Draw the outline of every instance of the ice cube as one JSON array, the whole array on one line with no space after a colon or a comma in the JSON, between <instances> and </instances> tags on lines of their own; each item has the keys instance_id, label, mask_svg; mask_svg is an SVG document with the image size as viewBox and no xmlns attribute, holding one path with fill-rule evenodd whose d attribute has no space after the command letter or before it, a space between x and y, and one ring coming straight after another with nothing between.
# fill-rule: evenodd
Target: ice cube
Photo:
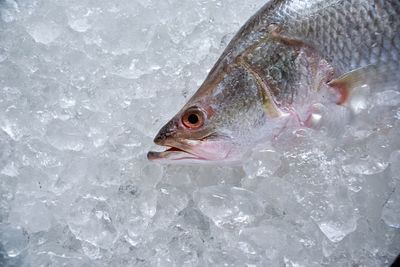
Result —
<instances>
[{"instance_id":1,"label":"ice cube","mask_svg":"<svg viewBox=\"0 0 400 267\"><path fill-rule=\"evenodd\" d=\"M9 219L12 224L22 226L29 233L33 233L41 231L48 231L52 224L52 217L50 212L48 208L45 204L38 201L30 201L22 197L15 203L13 208L9 215Z\"/></svg>"},{"instance_id":2,"label":"ice cube","mask_svg":"<svg viewBox=\"0 0 400 267\"><path fill-rule=\"evenodd\" d=\"M267 148L265 143L262 148L261 146L255 148L251 158L244 167L244 171L252 178L259 176L260 177L268 177L273 175L275 171L279 169L281 163L280 158L281 155L272 148Z\"/></svg>"},{"instance_id":3,"label":"ice cube","mask_svg":"<svg viewBox=\"0 0 400 267\"><path fill-rule=\"evenodd\" d=\"M376 93L374 97L373 98L376 105L392 106L396 106L400 104L400 92L392 90L387 90L385 91Z\"/></svg>"},{"instance_id":4,"label":"ice cube","mask_svg":"<svg viewBox=\"0 0 400 267\"><path fill-rule=\"evenodd\" d=\"M177 215L180 212L187 206L189 199L187 194L183 191L176 187L166 184L160 183L157 187L158 194L157 197L157 212L155 215L155 219L154 221L157 227L163 228L169 225Z\"/></svg>"},{"instance_id":5,"label":"ice cube","mask_svg":"<svg viewBox=\"0 0 400 267\"><path fill-rule=\"evenodd\" d=\"M61 30L60 26L55 23L51 21L39 21L37 22L29 25L27 29L28 32L36 42L41 43L47 45L51 43L61 34Z\"/></svg>"},{"instance_id":6,"label":"ice cube","mask_svg":"<svg viewBox=\"0 0 400 267\"><path fill-rule=\"evenodd\" d=\"M74 30L78 32L85 32L90 28L90 24L89 24L87 19L85 18L79 18L73 19L72 17L69 22L69 26Z\"/></svg>"},{"instance_id":7,"label":"ice cube","mask_svg":"<svg viewBox=\"0 0 400 267\"><path fill-rule=\"evenodd\" d=\"M400 192L399 188L396 188L391 194L389 198L385 204L382 211L382 218L384 221L388 226L400 229Z\"/></svg>"},{"instance_id":8,"label":"ice cube","mask_svg":"<svg viewBox=\"0 0 400 267\"><path fill-rule=\"evenodd\" d=\"M243 229L240 233L240 237L250 243L255 245L259 249L258 253L262 253L264 257L266 257L271 260L275 260L279 259L279 256L287 241L287 233L282 232L278 227L270 225L265 225L257 227L251 228L247 228Z\"/></svg>"},{"instance_id":9,"label":"ice cube","mask_svg":"<svg viewBox=\"0 0 400 267\"><path fill-rule=\"evenodd\" d=\"M12 150L10 142L11 141L9 137L4 132L0 131L0 170L2 170L2 172L8 172L7 169L10 169L11 172L13 172L12 170L12 166L7 166L12 163L9 163L9 159L11 155ZM8 168L5 170L3 170L3 168Z\"/></svg>"},{"instance_id":10,"label":"ice cube","mask_svg":"<svg viewBox=\"0 0 400 267\"><path fill-rule=\"evenodd\" d=\"M29 236L28 234L22 227L18 226L12 226L8 225L0 224L0 238L3 242L2 241L2 246L6 253L8 257L13 258L18 256L21 252L27 248L29 240Z\"/></svg>"},{"instance_id":11,"label":"ice cube","mask_svg":"<svg viewBox=\"0 0 400 267\"><path fill-rule=\"evenodd\" d=\"M326 207L317 206L318 211L314 210L313 212L320 213L316 216L315 214L311 215L318 225L320 229L328 239L332 242L339 242L343 240L346 236L353 232L357 229L357 221L359 217L359 212L357 208L353 208L352 205L344 205L345 201L341 198L340 199L336 199L332 196L329 204L328 202Z\"/></svg>"},{"instance_id":12,"label":"ice cube","mask_svg":"<svg viewBox=\"0 0 400 267\"><path fill-rule=\"evenodd\" d=\"M349 225L344 225L343 223L339 222L329 221L318 223L321 230L331 242L338 242L342 240L346 235L352 232L356 229L356 225L355 222L354 222Z\"/></svg>"},{"instance_id":13,"label":"ice cube","mask_svg":"<svg viewBox=\"0 0 400 267\"><path fill-rule=\"evenodd\" d=\"M379 173L383 171L387 168L388 164L387 162L380 162L368 156L366 158L360 159L349 164L342 166L343 170L346 172L355 174L359 174L370 175Z\"/></svg>"},{"instance_id":14,"label":"ice cube","mask_svg":"<svg viewBox=\"0 0 400 267\"><path fill-rule=\"evenodd\" d=\"M0 15L3 21L7 23L14 21L17 17L18 19L18 14L20 11L19 6L17 2L13 0L6 0L2 3L2 7L0 10Z\"/></svg>"},{"instance_id":15,"label":"ice cube","mask_svg":"<svg viewBox=\"0 0 400 267\"><path fill-rule=\"evenodd\" d=\"M114 224L113 211L105 201L92 196L85 196L87 197L82 197L76 200L73 204L66 220L72 232L78 240L86 241L98 247L108 249L112 247L117 237L117 233Z\"/></svg>"},{"instance_id":16,"label":"ice cube","mask_svg":"<svg viewBox=\"0 0 400 267\"><path fill-rule=\"evenodd\" d=\"M78 151L82 150L85 146L85 137L81 134L85 131L81 127L81 125L78 125L71 121L67 121L55 120L48 124L47 129L47 139L50 144L56 148L60 150L67 150Z\"/></svg>"},{"instance_id":17,"label":"ice cube","mask_svg":"<svg viewBox=\"0 0 400 267\"><path fill-rule=\"evenodd\" d=\"M400 180L400 150L395 150L397 151L393 151L390 156L390 167L392 175L394 178Z\"/></svg>"},{"instance_id":18,"label":"ice cube","mask_svg":"<svg viewBox=\"0 0 400 267\"><path fill-rule=\"evenodd\" d=\"M242 228L251 224L255 221L257 217L263 215L263 204L258 200L256 194L242 188L234 187L229 189L223 186L212 186L200 189L194 192L194 199L197 205L202 212L213 220L216 225L220 227L229 229Z\"/></svg>"}]
</instances>

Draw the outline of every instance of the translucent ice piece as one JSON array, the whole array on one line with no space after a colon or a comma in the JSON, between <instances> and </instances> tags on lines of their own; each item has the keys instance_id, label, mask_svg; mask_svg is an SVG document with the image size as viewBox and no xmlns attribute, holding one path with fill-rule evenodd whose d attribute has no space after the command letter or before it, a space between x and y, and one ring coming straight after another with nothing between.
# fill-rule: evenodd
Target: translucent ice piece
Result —
<instances>
[{"instance_id":1,"label":"translucent ice piece","mask_svg":"<svg viewBox=\"0 0 400 267\"><path fill-rule=\"evenodd\" d=\"M224 186L212 186L197 190L194 194L194 198L200 210L206 215L212 219L217 226L230 229L239 228L249 225L255 221L256 217L263 214L263 204L259 201L254 193L245 189L236 187L231 188L227 188Z\"/></svg>"}]
</instances>

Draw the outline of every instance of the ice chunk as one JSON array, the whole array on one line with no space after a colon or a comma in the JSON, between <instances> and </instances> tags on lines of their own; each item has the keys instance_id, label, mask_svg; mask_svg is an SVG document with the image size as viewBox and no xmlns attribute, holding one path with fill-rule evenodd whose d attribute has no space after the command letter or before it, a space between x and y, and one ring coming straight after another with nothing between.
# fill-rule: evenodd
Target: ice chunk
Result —
<instances>
[{"instance_id":1,"label":"ice chunk","mask_svg":"<svg viewBox=\"0 0 400 267\"><path fill-rule=\"evenodd\" d=\"M28 233L33 233L41 231L48 231L52 224L51 221L52 217L49 210L44 203L39 202L33 202L21 197L21 199L17 198L13 208L10 213L10 217L9 219L12 224L24 227Z\"/></svg>"},{"instance_id":2,"label":"ice chunk","mask_svg":"<svg viewBox=\"0 0 400 267\"><path fill-rule=\"evenodd\" d=\"M68 227L64 225L56 225L47 231L40 232L30 235L29 243L30 243L32 253L28 254L26 261L36 266L52 265L53 264L58 266L69 265L75 266L84 265L90 265L90 260L82 253L81 242L75 238Z\"/></svg>"},{"instance_id":3,"label":"ice chunk","mask_svg":"<svg viewBox=\"0 0 400 267\"><path fill-rule=\"evenodd\" d=\"M400 150L395 150L397 151L393 151L390 156L390 166L391 172L394 178L400 180Z\"/></svg>"},{"instance_id":4,"label":"ice chunk","mask_svg":"<svg viewBox=\"0 0 400 267\"><path fill-rule=\"evenodd\" d=\"M194 199L197 205L202 212L213 220L217 226L229 229L242 228L254 222L257 217L263 215L263 205L257 198L253 192L240 188L234 187L229 189L223 186L212 186L197 190L194 194Z\"/></svg>"},{"instance_id":5,"label":"ice chunk","mask_svg":"<svg viewBox=\"0 0 400 267\"><path fill-rule=\"evenodd\" d=\"M387 225L391 227L398 228L400 229L400 192L399 188L396 188L392 193L389 198L385 204L383 209L382 212L382 218Z\"/></svg>"},{"instance_id":6,"label":"ice chunk","mask_svg":"<svg viewBox=\"0 0 400 267\"><path fill-rule=\"evenodd\" d=\"M275 226L270 225L268 226L262 226L251 228L244 229L240 232L240 236L242 240L247 240L245 241L252 244L257 248L262 248L262 255L266 257L271 260L275 259L276 260L281 252L284 248L287 241L287 233L283 232L279 228Z\"/></svg>"},{"instance_id":7,"label":"ice chunk","mask_svg":"<svg viewBox=\"0 0 400 267\"><path fill-rule=\"evenodd\" d=\"M8 172L7 171L2 169L7 167L7 165L11 163L8 162L11 155L12 150L10 142L10 139L4 132L0 131L0 170ZM7 168L12 168L13 167L9 167Z\"/></svg>"},{"instance_id":8,"label":"ice chunk","mask_svg":"<svg viewBox=\"0 0 400 267\"><path fill-rule=\"evenodd\" d=\"M13 0L6 0L2 2L0 8L0 14L3 21L7 23L14 21L17 17L17 16L20 11L19 7L17 2Z\"/></svg>"},{"instance_id":9,"label":"ice chunk","mask_svg":"<svg viewBox=\"0 0 400 267\"><path fill-rule=\"evenodd\" d=\"M291 192L295 191L294 185L290 183L283 179L275 177L268 177L258 183L256 187L255 192L260 200L262 200L266 207L264 214L272 217L281 216L295 217L299 216L301 211L298 206L295 196L292 194L287 194L287 192Z\"/></svg>"},{"instance_id":10,"label":"ice chunk","mask_svg":"<svg viewBox=\"0 0 400 267\"><path fill-rule=\"evenodd\" d=\"M125 239L131 246L137 246L142 243L146 234L146 230L152 222L157 210L157 201L158 199L157 190L148 190L144 191L132 184L120 185L118 192L121 199L115 203L119 206L115 208L118 216L118 223L120 230L124 229L126 232Z\"/></svg>"},{"instance_id":11,"label":"ice chunk","mask_svg":"<svg viewBox=\"0 0 400 267\"><path fill-rule=\"evenodd\" d=\"M61 30L60 26L55 23L51 21L43 22L45 21L38 21L38 22L31 24L27 29L28 32L36 42L41 43L47 45L51 43L61 34Z\"/></svg>"},{"instance_id":12,"label":"ice chunk","mask_svg":"<svg viewBox=\"0 0 400 267\"><path fill-rule=\"evenodd\" d=\"M178 213L178 220L173 225L170 230L173 236L173 237L168 245L172 253L171 254L175 262L181 266L188 265L198 265L202 260L202 256L205 250L204 241L208 239L210 234L209 223L206 217L199 211L191 208L187 208Z\"/></svg>"},{"instance_id":13,"label":"ice chunk","mask_svg":"<svg viewBox=\"0 0 400 267\"><path fill-rule=\"evenodd\" d=\"M155 222L158 227L165 227L169 225L178 213L184 209L187 206L189 199L187 194L181 190L173 186L165 184L160 184L156 186L158 191L157 208L157 212L155 216Z\"/></svg>"},{"instance_id":14,"label":"ice chunk","mask_svg":"<svg viewBox=\"0 0 400 267\"><path fill-rule=\"evenodd\" d=\"M377 105L390 106L396 106L400 104L400 92L392 90L387 90L385 91L376 93L374 97L373 96L374 101Z\"/></svg>"},{"instance_id":15,"label":"ice chunk","mask_svg":"<svg viewBox=\"0 0 400 267\"><path fill-rule=\"evenodd\" d=\"M12 138L13 140L18 141L20 140L23 135L23 131L16 120L14 119L1 119L0 117L0 128Z\"/></svg>"},{"instance_id":16,"label":"ice chunk","mask_svg":"<svg viewBox=\"0 0 400 267\"><path fill-rule=\"evenodd\" d=\"M156 214L157 208L157 196L154 191L147 191L143 193L142 194L139 199L141 200L139 204L138 205L139 210L144 218L151 218ZM132 191L129 192L132 194Z\"/></svg>"},{"instance_id":17,"label":"ice chunk","mask_svg":"<svg viewBox=\"0 0 400 267\"><path fill-rule=\"evenodd\" d=\"M342 166L343 170L348 173L354 174L365 175L374 175L383 172L389 165L390 147L388 139L383 135L371 134L368 138L368 142L366 145L365 154L358 155L353 158L350 163Z\"/></svg>"},{"instance_id":18,"label":"ice chunk","mask_svg":"<svg viewBox=\"0 0 400 267\"><path fill-rule=\"evenodd\" d=\"M371 175L379 173L384 171L388 166L388 162L381 162L379 161L375 158L368 156L365 157L357 160L349 164L345 165L342 166L342 167L344 171L349 173L367 175Z\"/></svg>"},{"instance_id":19,"label":"ice chunk","mask_svg":"<svg viewBox=\"0 0 400 267\"><path fill-rule=\"evenodd\" d=\"M184 209L177 215L179 215L182 223L181 226L182 227L186 228L192 232L198 234L203 237L207 237L211 234L210 230L210 226L209 219L202 214L201 212L196 209L189 207Z\"/></svg>"},{"instance_id":20,"label":"ice chunk","mask_svg":"<svg viewBox=\"0 0 400 267\"><path fill-rule=\"evenodd\" d=\"M366 85L364 85L360 87L356 87L353 91L351 96L349 99L349 106L357 115L357 113L361 113L362 111L367 109L370 105L370 100L369 102L371 88Z\"/></svg>"},{"instance_id":21,"label":"ice chunk","mask_svg":"<svg viewBox=\"0 0 400 267\"><path fill-rule=\"evenodd\" d=\"M86 241L96 246L103 248L110 248L113 246L113 242L116 240L117 234L114 224L113 212L105 200L98 199L92 196L86 196L78 199L74 202L67 218L66 218L71 231L79 240Z\"/></svg>"},{"instance_id":22,"label":"ice chunk","mask_svg":"<svg viewBox=\"0 0 400 267\"><path fill-rule=\"evenodd\" d=\"M68 190L75 188L75 187L84 185L81 180L84 180L88 170L89 160L84 157L77 157L68 162L68 163L59 174L56 182L55 182L53 190L57 194L65 193Z\"/></svg>"},{"instance_id":23,"label":"ice chunk","mask_svg":"<svg viewBox=\"0 0 400 267\"><path fill-rule=\"evenodd\" d=\"M2 244L3 248L7 254L7 256L12 258L17 256L27 247L29 240L29 236L27 232L21 227L20 226L16 226L16 227L8 225L0 224L0 240L3 240Z\"/></svg>"},{"instance_id":24,"label":"ice chunk","mask_svg":"<svg viewBox=\"0 0 400 267\"><path fill-rule=\"evenodd\" d=\"M345 225L340 222L328 221L327 222L323 222L319 223L319 226L321 230L331 242L338 242L342 240L346 235L352 232L356 229L356 225L355 222L349 225Z\"/></svg>"},{"instance_id":25,"label":"ice chunk","mask_svg":"<svg viewBox=\"0 0 400 267\"><path fill-rule=\"evenodd\" d=\"M90 28L90 24L88 22L87 18L71 18L69 22L69 26L74 30L78 32L85 32Z\"/></svg>"},{"instance_id":26,"label":"ice chunk","mask_svg":"<svg viewBox=\"0 0 400 267\"><path fill-rule=\"evenodd\" d=\"M235 186L240 186L240 180L245 174L241 168L234 167L226 168L220 166L218 167L205 167L195 170L191 176L192 182L198 187L203 187L215 185L220 184Z\"/></svg>"},{"instance_id":27,"label":"ice chunk","mask_svg":"<svg viewBox=\"0 0 400 267\"><path fill-rule=\"evenodd\" d=\"M76 125L73 121L66 121L56 120L48 124L47 128L47 134L48 142L55 147L60 150L68 150L79 151L83 149L85 145L85 138L81 135L84 131L80 125Z\"/></svg>"},{"instance_id":28,"label":"ice chunk","mask_svg":"<svg viewBox=\"0 0 400 267\"><path fill-rule=\"evenodd\" d=\"M1 173L5 175L14 177L18 175L19 174L18 169L14 162L11 162L7 164L1 171Z\"/></svg>"},{"instance_id":29,"label":"ice chunk","mask_svg":"<svg viewBox=\"0 0 400 267\"><path fill-rule=\"evenodd\" d=\"M251 160L247 162L244 168L245 172L253 178L257 176L264 177L268 177L272 175L275 171L279 169L281 163L280 160L280 154L275 151L271 147L270 149L266 148L266 144L263 144L263 148L260 146L254 149L256 151L252 155Z\"/></svg>"},{"instance_id":30,"label":"ice chunk","mask_svg":"<svg viewBox=\"0 0 400 267\"><path fill-rule=\"evenodd\" d=\"M157 165L155 166L151 164L146 164L141 170L140 177L142 178L141 181L141 185L144 187L154 188L161 179L163 174L163 166Z\"/></svg>"},{"instance_id":31,"label":"ice chunk","mask_svg":"<svg viewBox=\"0 0 400 267\"><path fill-rule=\"evenodd\" d=\"M358 210L353 208L349 205L343 205L342 200L335 199L328 206L323 208L319 205L318 209L322 209L322 211L313 210L313 218L317 223L320 229L331 242L339 242L343 240L347 235L355 231L357 227L357 221L359 217Z\"/></svg>"}]
</instances>

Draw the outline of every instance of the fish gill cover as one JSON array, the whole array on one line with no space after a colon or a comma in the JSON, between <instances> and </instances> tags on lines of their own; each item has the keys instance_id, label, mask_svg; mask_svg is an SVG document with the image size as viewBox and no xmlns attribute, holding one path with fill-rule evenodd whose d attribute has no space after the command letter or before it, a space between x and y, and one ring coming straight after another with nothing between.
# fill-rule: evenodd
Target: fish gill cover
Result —
<instances>
[{"instance_id":1,"label":"fish gill cover","mask_svg":"<svg viewBox=\"0 0 400 267\"><path fill-rule=\"evenodd\" d=\"M259 144L246 162L236 167L204 167L163 166L148 162L146 156L155 133L188 99L199 86L234 34L245 21L264 4L265 0L153 1L29 0L25 1L1 0L0 8L0 266L310 266L388 266L400 251L400 108L400 93L392 88L377 92L365 92L352 99L353 117L350 124L337 120L334 134L323 124L314 128L294 127L286 130L272 143ZM342 107L326 107L322 105L315 116L328 117L332 114L341 114Z\"/></svg>"}]
</instances>

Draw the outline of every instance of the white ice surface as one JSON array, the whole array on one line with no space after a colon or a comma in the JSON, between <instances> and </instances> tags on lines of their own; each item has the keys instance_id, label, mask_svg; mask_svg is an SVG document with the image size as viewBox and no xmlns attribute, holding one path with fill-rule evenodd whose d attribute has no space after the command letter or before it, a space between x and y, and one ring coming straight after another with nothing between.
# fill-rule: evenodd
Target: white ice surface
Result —
<instances>
[{"instance_id":1,"label":"white ice surface","mask_svg":"<svg viewBox=\"0 0 400 267\"><path fill-rule=\"evenodd\" d=\"M266 0L195 0L191 1L171 0L96 0L1 0L0 5L0 266L322 266L387 266L400 251L400 124L399 93L394 89L354 100L354 119L332 135L325 127L288 129L272 144L262 144L242 167L196 167L162 166L149 163L146 158L147 150L154 148L152 140L157 131L185 102L201 83L235 32Z\"/></svg>"}]
</instances>

